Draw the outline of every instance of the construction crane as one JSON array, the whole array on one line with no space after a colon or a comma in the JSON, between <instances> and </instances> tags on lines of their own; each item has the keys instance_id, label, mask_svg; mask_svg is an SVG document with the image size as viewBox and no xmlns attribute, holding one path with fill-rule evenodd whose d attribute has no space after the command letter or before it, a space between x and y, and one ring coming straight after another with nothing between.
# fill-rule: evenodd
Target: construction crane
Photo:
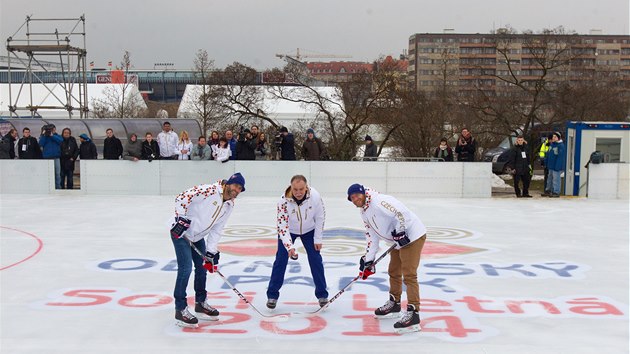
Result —
<instances>
[{"instance_id":1,"label":"construction crane","mask_svg":"<svg viewBox=\"0 0 630 354\"><path fill-rule=\"evenodd\" d=\"M326 54L316 53L308 54L304 54L300 52L300 48L297 48L295 55L291 54L276 54L276 57L287 60L287 61L294 60L301 62L305 58L352 58L352 56L348 55Z\"/></svg>"}]
</instances>

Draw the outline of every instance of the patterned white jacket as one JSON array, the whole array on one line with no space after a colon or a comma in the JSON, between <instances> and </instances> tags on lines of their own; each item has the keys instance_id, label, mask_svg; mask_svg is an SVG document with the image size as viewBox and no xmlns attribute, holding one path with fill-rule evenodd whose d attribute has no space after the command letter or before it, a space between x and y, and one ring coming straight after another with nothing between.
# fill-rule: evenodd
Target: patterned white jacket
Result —
<instances>
[{"instance_id":1,"label":"patterned white jacket","mask_svg":"<svg viewBox=\"0 0 630 354\"><path fill-rule=\"evenodd\" d=\"M193 187L179 194L175 200L175 218L182 216L191 220L190 227L186 232L186 236L193 242L197 242L207 235L206 244L206 250L214 254L218 251L217 247L222 234L223 229L234 208L234 201L223 201L223 191L222 180L212 184L204 184Z\"/></svg>"},{"instance_id":2,"label":"patterned white jacket","mask_svg":"<svg viewBox=\"0 0 630 354\"><path fill-rule=\"evenodd\" d=\"M325 218L325 210L323 201L319 193L313 187L308 187L306 198L300 205L294 200L289 186L281 198L277 205L277 225L278 235L287 251L294 247L289 233L302 235L314 229L314 244L321 244L323 239L323 233Z\"/></svg>"},{"instance_id":3,"label":"patterned white jacket","mask_svg":"<svg viewBox=\"0 0 630 354\"><path fill-rule=\"evenodd\" d=\"M401 232L405 231L411 242L416 240L425 235L427 231L425 226L419 218L404 205L394 197L379 193L372 189L366 188L366 203L361 209L361 214L366 230L365 236L367 241L367 245L365 257L365 261L373 261L379 248L379 238L391 242L395 242L392 235L392 231Z\"/></svg>"}]
</instances>

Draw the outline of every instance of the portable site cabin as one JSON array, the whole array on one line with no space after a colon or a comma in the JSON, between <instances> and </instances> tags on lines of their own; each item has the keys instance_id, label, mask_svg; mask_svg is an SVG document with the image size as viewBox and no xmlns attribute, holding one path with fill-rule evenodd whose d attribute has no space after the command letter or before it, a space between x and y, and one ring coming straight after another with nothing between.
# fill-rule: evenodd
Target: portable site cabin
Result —
<instances>
[{"instance_id":1,"label":"portable site cabin","mask_svg":"<svg viewBox=\"0 0 630 354\"><path fill-rule=\"evenodd\" d=\"M565 140L567 152L566 158L565 195L586 196L588 192L589 178L589 170L587 166L593 152L598 151L604 163L628 164L630 160L630 122L582 122L572 121L567 124L567 131Z\"/></svg>"}]
</instances>

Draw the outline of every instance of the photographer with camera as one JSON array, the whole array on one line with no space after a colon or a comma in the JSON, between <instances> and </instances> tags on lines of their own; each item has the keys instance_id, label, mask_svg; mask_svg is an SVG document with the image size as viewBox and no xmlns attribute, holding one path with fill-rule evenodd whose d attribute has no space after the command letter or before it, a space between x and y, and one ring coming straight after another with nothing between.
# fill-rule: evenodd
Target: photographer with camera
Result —
<instances>
[{"instance_id":1,"label":"photographer with camera","mask_svg":"<svg viewBox=\"0 0 630 354\"><path fill-rule=\"evenodd\" d=\"M61 165L60 161L61 153L61 143L63 142L63 138L56 132L56 128L54 124L48 124L43 126L39 141L39 144L42 148L42 155L43 159L54 159L55 183L55 189L61 189Z\"/></svg>"},{"instance_id":2,"label":"photographer with camera","mask_svg":"<svg viewBox=\"0 0 630 354\"><path fill-rule=\"evenodd\" d=\"M289 133L287 127L281 127L276 135L274 139L274 143L276 147L280 149L281 153L280 160L296 160L295 150L294 143L294 137L292 133Z\"/></svg>"},{"instance_id":3,"label":"photographer with camera","mask_svg":"<svg viewBox=\"0 0 630 354\"><path fill-rule=\"evenodd\" d=\"M237 160L255 160L255 156L256 142L252 137L251 131L248 129L243 130L241 126L241 131L239 134L236 146Z\"/></svg>"}]
</instances>

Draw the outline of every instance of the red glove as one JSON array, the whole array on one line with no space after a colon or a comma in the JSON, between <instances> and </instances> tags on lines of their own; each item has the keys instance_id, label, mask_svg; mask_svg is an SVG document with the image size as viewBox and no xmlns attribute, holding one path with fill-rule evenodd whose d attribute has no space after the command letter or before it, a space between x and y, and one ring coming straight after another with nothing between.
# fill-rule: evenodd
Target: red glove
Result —
<instances>
[{"instance_id":1,"label":"red glove","mask_svg":"<svg viewBox=\"0 0 630 354\"><path fill-rule=\"evenodd\" d=\"M373 265L373 261L365 262L364 257L361 257L360 260L360 267L359 265L360 271L359 276L362 280L366 280L370 275L375 274L375 268Z\"/></svg>"},{"instance_id":2,"label":"red glove","mask_svg":"<svg viewBox=\"0 0 630 354\"><path fill-rule=\"evenodd\" d=\"M213 273L218 270L218 266L220 255L220 251L215 254L209 253L211 252L206 252L206 256L204 261L203 266L209 273Z\"/></svg>"}]
</instances>

